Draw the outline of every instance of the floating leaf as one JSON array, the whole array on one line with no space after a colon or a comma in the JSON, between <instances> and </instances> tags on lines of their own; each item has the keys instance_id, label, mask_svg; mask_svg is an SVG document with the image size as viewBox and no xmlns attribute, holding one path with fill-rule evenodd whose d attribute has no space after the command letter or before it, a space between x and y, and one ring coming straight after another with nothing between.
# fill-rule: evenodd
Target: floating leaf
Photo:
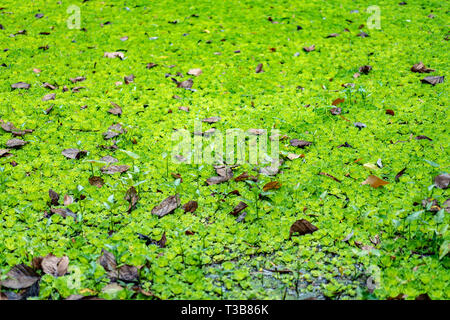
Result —
<instances>
[{"instance_id":1,"label":"floating leaf","mask_svg":"<svg viewBox=\"0 0 450 320\"><path fill-rule=\"evenodd\" d=\"M49 189L49 196L51 200L51 205L56 206L60 205L59 204L59 194L54 191L51 189Z\"/></svg>"},{"instance_id":2,"label":"floating leaf","mask_svg":"<svg viewBox=\"0 0 450 320\"><path fill-rule=\"evenodd\" d=\"M450 183L450 174L442 174L435 177L434 182L437 187L441 189L447 189Z\"/></svg>"},{"instance_id":3,"label":"floating leaf","mask_svg":"<svg viewBox=\"0 0 450 320\"><path fill-rule=\"evenodd\" d=\"M389 184L390 183L377 177L373 175L370 175L363 183L362 181L362 185L368 184L374 188L377 188L381 186Z\"/></svg>"},{"instance_id":4,"label":"floating leaf","mask_svg":"<svg viewBox=\"0 0 450 320\"><path fill-rule=\"evenodd\" d=\"M263 191L266 192L273 189L277 189L281 188L281 183L277 181L272 181L268 183L263 186Z\"/></svg>"},{"instance_id":5,"label":"floating leaf","mask_svg":"<svg viewBox=\"0 0 450 320\"><path fill-rule=\"evenodd\" d=\"M132 185L127 191L125 196L124 199L125 200L129 202L129 206L128 210L129 214L133 209L135 209L137 203L139 199L139 198L138 194L136 190Z\"/></svg>"},{"instance_id":6,"label":"floating leaf","mask_svg":"<svg viewBox=\"0 0 450 320\"><path fill-rule=\"evenodd\" d=\"M411 67L411 71L413 72L420 73L427 73L434 72L435 70L428 68L421 62L417 63L419 64L415 64Z\"/></svg>"},{"instance_id":7,"label":"floating leaf","mask_svg":"<svg viewBox=\"0 0 450 320\"><path fill-rule=\"evenodd\" d=\"M295 221L290 228L290 231L289 240L294 233L298 233L300 236L303 235L312 233L318 230L318 228L305 219L302 219Z\"/></svg>"},{"instance_id":8,"label":"floating leaf","mask_svg":"<svg viewBox=\"0 0 450 320\"><path fill-rule=\"evenodd\" d=\"M101 188L103 186L104 182L103 178L96 176L93 176L89 177L89 182L90 184L99 188Z\"/></svg>"},{"instance_id":9,"label":"floating leaf","mask_svg":"<svg viewBox=\"0 0 450 320\"><path fill-rule=\"evenodd\" d=\"M24 141L20 139L11 139L6 142L6 146L10 148L20 148L29 142L25 141Z\"/></svg>"},{"instance_id":10,"label":"floating leaf","mask_svg":"<svg viewBox=\"0 0 450 320\"><path fill-rule=\"evenodd\" d=\"M30 84L22 82L17 82L19 83L12 84L11 87L13 89L27 89L27 91L30 87Z\"/></svg>"},{"instance_id":11,"label":"floating leaf","mask_svg":"<svg viewBox=\"0 0 450 320\"><path fill-rule=\"evenodd\" d=\"M187 73L188 75L199 76L201 73L202 75L202 70L198 68L193 68L195 69L190 69Z\"/></svg>"},{"instance_id":12,"label":"floating leaf","mask_svg":"<svg viewBox=\"0 0 450 320\"><path fill-rule=\"evenodd\" d=\"M180 204L180 198L179 194L174 195L176 196L170 196L164 200L157 206L152 209L151 213L160 217L162 217L172 212L176 209L177 209Z\"/></svg>"},{"instance_id":13,"label":"floating leaf","mask_svg":"<svg viewBox=\"0 0 450 320\"><path fill-rule=\"evenodd\" d=\"M296 139L292 139L291 141L290 139L290 145L294 147L303 148L312 144L313 143L308 141Z\"/></svg>"},{"instance_id":14,"label":"floating leaf","mask_svg":"<svg viewBox=\"0 0 450 320\"><path fill-rule=\"evenodd\" d=\"M306 52L310 52L315 50L315 45L312 45L308 47L303 47L303 50Z\"/></svg>"},{"instance_id":15,"label":"floating leaf","mask_svg":"<svg viewBox=\"0 0 450 320\"><path fill-rule=\"evenodd\" d=\"M332 102L333 107L334 106L335 106L337 105L345 102L345 99L343 98L338 98L336 99Z\"/></svg>"},{"instance_id":16,"label":"floating leaf","mask_svg":"<svg viewBox=\"0 0 450 320\"><path fill-rule=\"evenodd\" d=\"M130 167L127 165L112 165L110 166L105 166L101 168L100 167L101 172L105 174L109 174L122 173L128 171Z\"/></svg>"},{"instance_id":17,"label":"floating leaf","mask_svg":"<svg viewBox=\"0 0 450 320\"><path fill-rule=\"evenodd\" d=\"M197 201L192 201L192 200L183 205L183 209L185 213L190 212L190 213L194 213L197 209L198 208L198 204Z\"/></svg>"},{"instance_id":18,"label":"floating leaf","mask_svg":"<svg viewBox=\"0 0 450 320\"><path fill-rule=\"evenodd\" d=\"M45 257L44 257L41 263L41 267L44 273L57 277L64 276L67 272L68 267L69 263L69 259L66 255L60 258L57 257L52 254L49 254Z\"/></svg>"},{"instance_id":19,"label":"floating leaf","mask_svg":"<svg viewBox=\"0 0 450 320\"><path fill-rule=\"evenodd\" d=\"M243 210L249 206L245 203L241 201L230 213L232 215L236 216Z\"/></svg>"},{"instance_id":20,"label":"floating leaf","mask_svg":"<svg viewBox=\"0 0 450 320\"><path fill-rule=\"evenodd\" d=\"M6 280L0 282L0 286L12 289L22 289L30 287L41 278L39 277L33 269L23 264L18 264L13 267L7 274Z\"/></svg>"},{"instance_id":21,"label":"floating leaf","mask_svg":"<svg viewBox=\"0 0 450 320\"><path fill-rule=\"evenodd\" d=\"M433 85L433 86L439 83L443 83L444 81L444 76L428 76L421 80L422 83L429 84Z\"/></svg>"},{"instance_id":22,"label":"floating leaf","mask_svg":"<svg viewBox=\"0 0 450 320\"><path fill-rule=\"evenodd\" d=\"M79 159L87 154L87 151L85 150L81 150L74 148L70 148L62 151L62 155L69 159Z\"/></svg>"}]
</instances>

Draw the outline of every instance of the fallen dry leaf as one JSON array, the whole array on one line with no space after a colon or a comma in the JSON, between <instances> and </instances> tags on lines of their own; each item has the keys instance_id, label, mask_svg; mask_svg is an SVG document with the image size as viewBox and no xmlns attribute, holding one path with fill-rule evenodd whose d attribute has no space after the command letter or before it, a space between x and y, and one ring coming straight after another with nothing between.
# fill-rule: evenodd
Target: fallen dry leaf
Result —
<instances>
[{"instance_id":1,"label":"fallen dry leaf","mask_svg":"<svg viewBox=\"0 0 450 320\"><path fill-rule=\"evenodd\" d=\"M389 182L381 179L375 176L371 175L369 175L369 176L365 181L361 183L363 185L368 184L374 188L377 188L381 186L389 184Z\"/></svg>"},{"instance_id":2,"label":"fallen dry leaf","mask_svg":"<svg viewBox=\"0 0 450 320\"><path fill-rule=\"evenodd\" d=\"M215 116L216 117L211 117L203 119L202 122L205 122L211 124L211 123L215 123L221 120L221 117Z\"/></svg>"},{"instance_id":3,"label":"fallen dry leaf","mask_svg":"<svg viewBox=\"0 0 450 320\"><path fill-rule=\"evenodd\" d=\"M121 52L105 52L104 55L104 57L110 58L114 58L119 57L122 61L125 57L124 54Z\"/></svg>"},{"instance_id":4,"label":"fallen dry leaf","mask_svg":"<svg viewBox=\"0 0 450 320\"><path fill-rule=\"evenodd\" d=\"M31 268L23 264L18 264L13 267L7 274L7 278L3 281L0 282L0 287L4 287L12 289L22 289L27 288L31 286L40 279L39 275Z\"/></svg>"},{"instance_id":5,"label":"fallen dry leaf","mask_svg":"<svg viewBox=\"0 0 450 320\"><path fill-rule=\"evenodd\" d=\"M318 228L305 219L302 219L295 221L290 228L290 232L289 239L290 239L293 233L298 233L300 236L303 235L312 233L318 230Z\"/></svg>"},{"instance_id":6,"label":"fallen dry leaf","mask_svg":"<svg viewBox=\"0 0 450 320\"><path fill-rule=\"evenodd\" d=\"M415 64L411 67L411 71L413 72L420 73L427 73L434 72L435 70L428 68L421 62L417 63L419 64Z\"/></svg>"},{"instance_id":7,"label":"fallen dry leaf","mask_svg":"<svg viewBox=\"0 0 450 320\"><path fill-rule=\"evenodd\" d=\"M30 84L22 82L17 82L19 83L12 84L11 87L13 89L27 89L27 91L30 87Z\"/></svg>"},{"instance_id":8,"label":"fallen dry leaf","mask_svg":"<svg viewBox=\"0 0 450 320\"><path fill-rule=\"evenodd\" d=\"M296 139L292 139L291 141L290 139L290 145L294 147L303 148L312 144L313 143L308 141Z\"/></svg>"},{"instance_id":9,"label":"fallen dry leaf","mask_svg":"<svg viewBox=\"0 0 450 320\"><path fill-rule=\"evenodd\" d=\"M124 77L124 81L126 85L127 84L134 82L135 77L132 73L131 75L127 76Z\"/></svg>"},{"instance_id":10,"label":"fallen dry leaf","mask_svg":"<svg viewBox=\"0 0 450 320\"><path fill-rule=\"evenodd\" d=\"M42 98L42 102L43 101L55 100L56 94L54 93L49 93L51 94L47 94Z\"/></svg>"},{"instance_id":11,"label":"fallen dry leaf","mask_svg":"<svg viewBox=\"0 0 450 320\"><path fill-rule=\"evenodd\" d=\"M186 214L188 212L193 213L197 210L198 206L198 205L197 201L194 201L192 200L183 205L183 209Z\"/></svg>"},{"instance_id":12,"label":"fallen dry leaf","mask_svg":"<svg viewBox=\"0 0 450 320\"><path fill-rule=\"evenodd\" d=\"M327 173L323 172L319 172L319 175L323 175L329 177L337 182L341 183L341 181L335 177Z\"/></svg>"},{"instance_id":13,"label":"fallen dry leaf","mask_svg":"<svg viewBox=\"0 0 450 320\"><path fill-rule=\"evenodd\" d=\"M335 106L337 105L345 102L345 99L343 98L338 98L336 99L332 102L333 107L334 106Z\"/></svg>"},{"instance_id":14,"label":"fallen dry leaf","mask_svg":"<svg viewBox=\"0 0 450 320\"><path fill-rule=\"evenodd\" d=\"M128 213L129 213L134 209L135 209L137 203L139 199L138 193L134 187L135 186L131 186L127 191L125 196L124 199L125 200L129 202L129 204Z\"/></svg>"},{"instance_id":15,"label":"fallen dry leaf","mask_svg":"<svg viewBox=\"0 0 450 320\"><path fill-rule=\"evenodd\" d=\"M435 85L439 83L443 83L444 81L444 76L428 76L421 80L422 83L430 84L434 86Z\"/></svg>"},{"instance_id":16,"label":"fallen dry leaf","mask_svg":"<svg viewBox=\"0 0 450 320\"><path fill-rule=\"evenodd\" d=\"M170 196L164 200L158 205L152 209L151 213L160 217L162 217L172 212L176 209L177 209L180 204L180 198L179 194L174 195L176 196Z\"/></svg>"},{"instance_id":17,"label":"fallen dry leaf","mask_svg":"<svg viewBox=\"0 0 450 320\"><path fill-rule=\"evenodd\" d=\"M70 79L70 80L72 83L81 82L85 80L86 80L86 78L82 76L77 76L79 77L71 78Z\"/></svg>"},{"instance_id":18,"label":"fallen dry leaf","mask_svg":"<svg viewBox=\"0 0 450 320\"><path fill-rule=\"evenodd\" d=\"M247 172L243 172L243 173L234 179L234 181L238 181L236 182L248 180L254 181L257 181L257 177L249 175Z\"/></svg>"},{"instance_id":19,"label":"fallen dry leaf","mask_svg":"<svg viewBox=\"0 0 450 320\"><path fill-rule=\"evenodd\" d=\"M199 76L201 73L202 75L202 70L198 68L193 68L195 69L190 69L187 73L188 75Z\"/></svg>"},{"instance_id":20,"label":"fallen dry leaf","mask_svg":"<svg viewBox=\"0 0 450 320\"><path fill-rule=\"evenodd\" d=\"M113 107L114 108L109 109L108 112L114 115L118 115L120 116L122 114L122 110L120 106L113 102L110 102Z\"/></svg>"},{"instance_id":21,"label":"fallen dry leaf","mask_svg":"<svg viewBox=\"0 0 450 320\"><path fill-rule=\"evenodd\" d=\"M89 177L89 182L90 184L99 188L101 188L103 186L104 182L103 178L96 176L93 176Z\"/></svg>"},{"instance_id":22,"label":"fallen dry leaf","mask_svg":"<svg viewBox=\"0 0 450 320\"><path fill-rule=\"evenodd\" d=\"M62 151L62 155L69 159L79 159L87 154L87 151L85 150L81 150L74 148L70 148Z\"/></svg>"},{"instance_id":23,"label":"fallen dry leaf","mask_svg":"<svg viewBox=\"0 0 450 320\"><path fill-rule=\"evenodd\" d=\"M110 166L105 166L101 168L100 167L101 172L105 174L109 174L122 173L128 171L130 167L127 165L112 165Z\"/></svg>"},{"instance_id":24,"label":"fallen dry leaf","mask_svg":"<svg viewBox=\"0 0 450 320\"><path fill-rule=\"evenodd\" d=\"M41 267L44 273L51 275L55 277L59 277L64 276L67 272L68 267L69 263L69 259L66 255L60 258L57 257L52 254L49 254L41 260Z\"/></svg>"},{"instance_id":25,"label":"fallen dry leaf","mask_svg":"<svg viewBox=\"0 0 450 320\"><path fill-rule=\"evenodd\" d=\"M265 192L273 189L277 189L281 188L282 184L280 182L276 181L272 181L268 183L263 186L263 191Z\"/></svg>"},{"instance_id":26,"label":"fallen dry leaf","mask_svg":"<svg viewBox=\"0 0 450 320\"><path fill-rule=\"evenodd\" d=\"M303 47L303 50L306 52L310 52L315 50L315 45L312 45L308 47Z\"/></svg>"},{"instance_id":27,"label":"fallen dry leaf","mask_svg":"<svg viewBox=\"0 0 450 320\"><path fill-rule=\"evenodd\" d=\"M231 215L236 216L243 210L249 206L245 203L241 201L230 213Z\"/></svg>"},{"instance_id":28,"label":"fallen dry leaf","mask_svg":"<svg viewBox=\"0 0 450 320\"><path fill-rule=\"evenodd\" d=\"M442 174L435 177L434 182L437 187L441 189L447 189L450 183L450 174Z\"/></svg>"},{"instance_id":29,"label":"fallen dry leaf","mask_svg":"<svg viewBox=\"0 0 450 320\"><path fill-rule=\"evenodd\" d=\"M18 139L11 139L6 142L6 146L9 148L20 148L29 142Z\"/></svg>"},{"instance_id":30,"label":"fallen dry leaf","mask_svg":"<svg viewBox=\"0 0 450 320\"><path fill-rule=\"evenodd\" d=\"M65 218L68 216L72 217L75 221L77 219L77 215L69 209L67 208L51 208L50 210L51 214L57 214Z\"/></svg>"},{"instance_id":31,"label":"fallen dry leaf","mask_svg":"<svg viewBox=\"0 0 450 320\"><path fill-rule=\"evenodd\" d=\"M56 206L60 205L59 204L59 194L54 191L55 190L49 189L49 196L51 200L51 205Z\"/></svg>"},{"instance_id":32,"label":"fallen dry leaf","mask_svg":"<svg viewBox=\"0 0 450 320\"><path fill-rule=\"evenodd\" d=\"M372 66L368 65L364 65L359 68L359 72L367 75L372 69Z\"/></svg>"}]
</instances>

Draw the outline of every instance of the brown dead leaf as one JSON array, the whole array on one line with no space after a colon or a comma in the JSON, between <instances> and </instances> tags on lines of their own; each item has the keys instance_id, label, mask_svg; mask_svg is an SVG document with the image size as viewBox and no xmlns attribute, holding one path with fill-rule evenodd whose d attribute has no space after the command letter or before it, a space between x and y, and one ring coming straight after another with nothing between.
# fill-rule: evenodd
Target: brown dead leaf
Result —
<instances>
[{"instance_id":1,"label":"brown dead leaf","mask_svg":"<svg viewBox=\"0 0 450 320\"><path fill-rule=\"evenodd\" d=\"M87 151L85 150L81 150L74 148L70 148L62 151L62 155L69 159L79 159L87 154Z\"/></svg>"},{"instance_id":2,"label":"brown dead leaf","mask_svg":"<svg viewBox=\"0 0 450 320\"><path fill-rule=\"evenodd\" d=\"M257 177L249 175L247 172L243 172L243 173L234 179L234 181L238 182L241 181L249 180L253 181L257 181Z\"/></svg>"},{"instance_id":3,"label":"brown dead leaf","mask_svg":"<svg viewBox=\"0 0 450 320\"><path fill-rule=\"evenodd\" d=\"M67 206L73 203L74 201L73 197L69 195L66 194L64 197L64 201L63 202L64 206Z\"/></svg>"},{"instance_id":4,"label":"brown dead leaf","mask_svg":"<svg viewBox=\"0 0 450 320\"><path fill-rule=\"evenodd\" d=\"M221 120L221 117L215 116L213 117L211 117L203 119L202 122L205 122L211 124L211 123L215 123Z\"/></svg>"},{"instance_id":5,"label":"brown dead leaf","mask_svg":"<svg viewBox=\"0 0 450 320\"><path fill-rule=\"evenodd\" d=\"M39 275L31 268L29 266L22 264L18 264L13 267L7 274L7 278L5 280L0 282L0 287L4 287L12 289L22 289L30 287L36 282L40 279Z\"/></svg>"},{"instance_id":6,"label":"brown dead leaf","mask_svg":"<svg viewBox=\"0 0 450 320\"><path fill-rule=\"evenodd\" d=\"M79 77L71 78L70 77L70 81L73 83L81 82L85 80L86 80L86 78L82 76L77 76Z\"/></svg>"},{"instance_id":7,"label":"brown dead leaf","mask_svg":"<svg viewBox=\"0 0 450 320\"><path fill-rule=\"evenodd\" d=\"M197 201L194 201L192 200L183 205L183 209L186 214L188 212L193 213L197 210L198 206L198 205Z\"/></svg>"},{"instance_id":8,"label":"brown dead leaf","mask_svg":"<svg viewBox=\"0 0 450 320\"><path fill-rule=\"evenodd\" d=\"M363 185L368 184L374 188L377 188L381 186L389 184L389 182L381 179L373 175L369 175L369 176L365 181L361 183Z\"/></svg>"},{"instance_id":9,"label":"brown dead leaf","mask_svg":"<svg viewBox=\"0 0 450 320\"><path fill-rule=\"evenodd\" d=\"M126 85L127 84L134 82L135 77L132 73L131 75L127 76L124 77L124 81Z\"/></svg>"},{"instance_id":10,"label":"brown dead leaf","mask_svg":"<svg viewBox=\"0 0 450 320\"><path fill-rule=\"evenodd\" d=\"M51 189L49 189L49 196L51 200L51 205L56 206L60 205L59 204L59 194L54 191Z\"/></svg>"},{"instance_id":11,"label":"brown dead leaf","mask_svg":"<svg viewBox=\"0 0 450 320\"><path fill-rule=\"evenodd\" d=\"M442 174L435 177L434 182L437 187L441 189L447 189L450 183L450 174Z\"/></svg>"},{"instance_id":12,"label":"brown dead leaf","mask_svg":"<svg viewBox=\"0 0 450 320\"><path fill-rule=\"evenodd\" d=\"M118 123L119 124L114 124L109 127L107 131L108 132L103 133L104 139L106 140L111 139L121 134L126 132L125 128L124 130L122 126L122 125Z\"/></svg>"},{"instance_id":13,"label":"brown dead leaf","mask_svg":"<svg viewBox=\"0 0 450 320\"><path fill-rule=\"evenodd\" d=\"M101 168L100 167L101 172L105 174L109 174L122 173L128 171L130 167L127 165L112 165L110 166L105 166Z\"/></svg>"},{"instance_id":14,"label":"brown dead leaf","mask_svg":"<svg viewBox=\"0 0 450 320\"><path fill-rule=\"evenodd\" d=\"M41 262L41 267L44 273L57 277L64 276L67 272L68 267L69 263L69 259L66 255L60 258L57 257L52 254L48 254Z\"/></svg>"},{"instance_id":15,"label":"brown dead leaf","mask_svg":"<svg viewBox=\"0 0 450 320\"><path fill-rule=\"evenodd\" d=\"M12 154L8 152L10 152L10 150L8 149L0 149L0 158L3 157L7 157L12 156Z\"/></svg>"},{"instance_id":16,"label":"brown dead leaf","mask_svg":"<svg viewBox=\"0 0 450 320\"><path fill-rule=\"evenodd\" d=\"M9 148L20 148L29 142L18 139L11 139L6 142L6 146Z\"/></svg>"},{"instance_id":17,"label":"brown dead leaf","mask_svg":"<svg viewBox=\"0 0 450 320\"><path fill-rule=\"evenodd\" d=\"M90 184L99 188L101 188L103 186L104 182L103 178L96 176L93 176L89 177L89 182Z\"/></svg>"},{"instance_id":18,"label":"brown dead leaf","mask_svg":"<svg viewBox=\"0 0 450 320\"><path fill-rule=\"evenodd\" d=\"M415 64L411 67L411 71L413 72L420 73L427 73L434 72L435 70L428 68L421 62L417 63L419 64Z\"/></svg>"},{"instance_id":19,"label":"brown dead leaf","mask_svg":"<svg viewBox=\"0 0 450 320\"><path fill-rule=\"evenodd\" d=\"M290 160L292 160L300 158L304 158L305 156L304 154L300 154L288 153L287 158Z\"/></svg>"},{"instance_id":20,"label":"brown dead leaf","mask_svg":"<svg viewBox=\"0 0 450 320\"><path fill-rule=\"evenodd\" d=\"M319 172L319 175L323 175L329 177L337 182L341 183L341 181L335 177L327 173L323 172Z\"/></svg>"},{"instance_id":21,"label":"brown dead leaf","mask_svg":"<svg viewBox=\"0 0 450 320\"><path fill-rule=\"evenodd\" d=\"M305 219L302 219L295 221L290 228L290 232L289 239L291 238L293 233L298 233L300 236L303 235L312 233L318 230L318 228Z\"/></svg>"},{"instance_id":22,"label":"brown dead leaf","mask_svg":"<svg viewBox=\"0 0 450 320\"><path fill-rule=\"evenodd\" d=\"M104 55L104 57L110 58L114 58L119 57L122 61L125 57L124 54L121 52L105 52Z\"/></svg>"},{"instance_id":23,"label":"brown dead leaf","mask_svg":"<svg viewBox=\"0 0 450 320\"><path fill-rule=\"evenodd\" d=\"M30 84L22 82L17 82L19 83L12 84L11 87L13 90L16 89L24 89L28 90L30 88Z\"/></svg>"},{"instance_id":24,"label":"brown dead leaf","mask_svg":"<svg viewBox=\"0 0 450 320\"><path fill-rule=\"evenodd\" d=\"M47 94L42 98L42 102L43 101L55 100L56 94L54 93L49 93L51 94Z\"/></svg>"},{"instance_id":25,"label":"brown dead leaf","mask_svg":"<svg viewBox=\"0 0 450 320\"><path fill-rule=\"evenodd\" d=\"M188 75L199 76L201 73L202 75L202 70L198 68L193 68L195 69L190 69L187 73Z\"/></svg>"},{"instance_id":26,"label":"brown dead leaf","mask_svg":"<svg viewBox=\"0 0 450 320\"><path fill-rule=\"evenodd\" d=\"M259 63L261 64L258 64L255 70L255 73L260 73L264 72L263 68L263 64Z\"/></svg>"},{"instance_id":27,"label":"brown dead leaf","mask_svg":"<svg viewBox=\"0 0 450 320\"><path fill-rule=\"evenodd\" d=\"M399 178L404 174L407 168L402 169L400 172L399 171L395 177L395 181L398 182L399 182Z\"/></svg>"},{"instance_id":28,"label":"brown dead leaf","mask_svg":"<svg viewBox=\"0 0 450 320\"><path fill-rule=\"evenodd\" d=\"M264 192L274 189L278 189L283 185L280 182L276 181L272 181L268 183L263 186L263 190Z\"/></svg>"},{"instance_id":29,"label":"brown dead leaf","mask_svg":"<svg viewBox=\"0 0 450 320\"><path fill-rule=\"evenodd\" d=\"M368 65L364 65L359 68L359 72L367 75L372 69L372 66Z\"/></svg>"},{"instance_id":30,"label":"brown dead leaf","mask_svg":"<svg viewBox=\"0 0 450 320\"><path fill-rule=\"evenodd\" d=\"M303 148L312 144L313 143L308 141L296 139L292 139L291 141L290 139L290 145L294 147Z\"/></svg>"},{"instance_id":31,"label":"brown dead leaf","mask_svg":"<svg viewBox=\"0 0 450 320\"><path fill-rule=\"evenodd\" d=\"M435 85L439 83L443 83L445 77L443 76L428 76L421 80L422 83L430 84L434 86Z\"/></svg>"},{"instance_id":32,"label":"brown dead leaf","mask_svg":"<svg viewBox=\"0 0 450 320\"><path fill-rule=\"evenodd\" d=\"M69 209L67 208L51 208L50 211L51 212L50 216L53 214L57 214L65 218L68 216L72 217L75 221L77 219L77 215Z\"/></svg>"},{"instance_id":33,"label":"brown dead leaf","mask_svg":"<svg viewBox=\"0 0 450 320\"><path fill-rule=\"evenodd\" d=\"M243 210L249 206L245 203L241 201L230 213L231 215L236 216Z\"/></svg>"},{"instance_id":34,"label":"brown dead leaf","mask_svg":"<svg viewBox=\"0 0 450 320\"><path fill-rule=\"evenodd\" d=\"M191 89L193 85L193 80L191 79L186 80L181 82L177 82L177 86L178 88Z\"/></svg>"},{"instance_id":35,"label":"brown dead leaf","mask_svg":"<svg viewBox=\"0 0 450 320\"><path fill-rule=\"evenodd\" d=\"M330 110L331 114L336 115L340 115L342 111L343 110L339 107L335 108L331 108Z\"/></svg>"},{"instance_id":36,"label":"brown dead leaf","mask_svg":"<svg viewBox=\"0 0 450 320\"><path fill-rule=\"evenodd\" d=\"M134 187L135 186L131 186L127 191L125 196L124 199L125 200L129 202L128 214L129 212L130 214L132 210L134 210L139 199L138 193Z\"/></svg>"},{"instance_id":37,"label":"brown dead leaf","mask_svg":"<svg viewBox=\"0 0 450 320\"><path fill-rule=\"evenodd\" d=\"M337 105L345 102L345 99L343 98L338 98L336 99L332 102L333 107L334 106L335 106Z\"/></svg>"},{"instance_id":38,"label":"brown dead leaf","mask_svg":"<svg viewBox=\"0 0 450 320\"><path fill-rule=\"evenodd\" d=\"M179 194L174 195L176 196L170 196L164 200L158 205L152 209L151 213L160 217L162 217L172 212L176 209L177 209L180 204L180 198Z\"/></svg>"},{"instance_id":39,"label":"brown dead leaf","mask_svg":"<svg viewBox=\"0 0 450 320\"><path fill-rule=\"evenodd\" d=\"M310 52L315 50L315 45L312 45L308 47L303 47L303 50L306 52Z\"/></svg>"}]
</instances>

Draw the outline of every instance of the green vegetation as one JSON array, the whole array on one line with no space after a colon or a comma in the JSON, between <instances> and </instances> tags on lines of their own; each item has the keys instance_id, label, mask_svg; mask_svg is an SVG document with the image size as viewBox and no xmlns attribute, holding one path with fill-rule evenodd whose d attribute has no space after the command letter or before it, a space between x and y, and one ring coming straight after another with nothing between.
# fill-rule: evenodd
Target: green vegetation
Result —
<instances>
[{"instance_id":1,"label":"green vegetation","mask_svg":"<svg viewBox=\"0 0 450 320\"><path fill-rule=\"evenodd\" d=\"M5 0L0 11L0 125L0 217L0 298L59 299L93 296L110 299L301 299L305 298L360 299L414 298L450 299L449 214L448 193L449 153L448 81L432 85L420 81L427 76L447 76L449 56L448 37L448 13L443 1L407 0L405 6L392 1L379 1L381 29L367 28L367 8L374 3L369 1L268 1L34 1L29 3ZM283 163L278 174L270 177L253 171L255 165L243 164L232 169L234 178L219 184L207 185L205 181L216 174L213 165L174 163L170 158L174 128L194 131L194 119L221 117L217 123L203 123L203 130L241 128L277 129L289 139L280 140L280 153L305 155ZM152 213L153 208L177 193L181 203L172 213L160 217ZM289 234L294 221L306 219L319 230L303 235ZM67 28L68 5L80 7L81 30ZM20 263L31 267L22 278L12 285L11 269ZM107 174L105 156L113 156L124 173ZM229 213L242 201L248 205L242 223ZM436 71L428 74L410 71L419 62ZM234 181L243 171L258 177L258 181ZM301 149L290 144L292 138L313 142ZM114 138L105 140L109 126L119 123ZM390 183L374 189L371 175ZM187 201L197 201L198 209L182 210ZM264 191L263 187L274 180L282 186ZM29 89L12 89L19 81L30 85ZM66 154L61 152L72 147L86 152ZM107 58L106 53L120 52L124 57ZM186 73L196 67L203 71L197 76ZM181 81L193 79L192 91ZM27 141L19 147L11 139ZM260 63L264 72L254 72Z\"/></svg>"}]
</instances>

